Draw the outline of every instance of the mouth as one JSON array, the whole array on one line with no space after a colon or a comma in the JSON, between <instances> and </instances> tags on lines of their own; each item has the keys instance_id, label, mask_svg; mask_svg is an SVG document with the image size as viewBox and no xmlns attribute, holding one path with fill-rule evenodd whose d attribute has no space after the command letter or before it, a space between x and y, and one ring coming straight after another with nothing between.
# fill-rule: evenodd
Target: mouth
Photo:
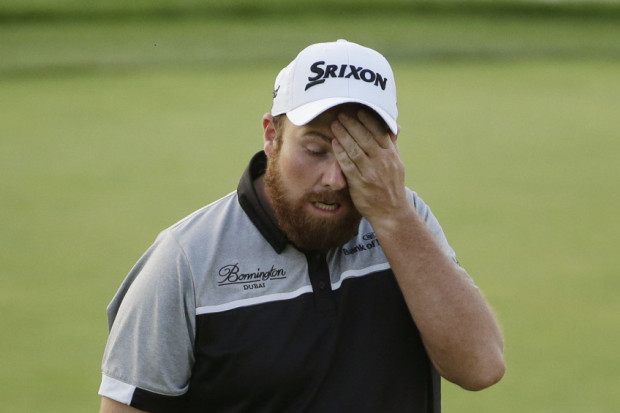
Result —
<instances>
[{"instance_id":1,"label":"mouth","mask_svg":"<svg viewBox=\"0 0 620 413\"><path fill-rule=\"evenodd\" d=\"M322 211L329 212L333 212L339 209L340 208L340 204L336 203L327 203L316 201L311 204L316 208Z\"/></svg>"}]
</instances>

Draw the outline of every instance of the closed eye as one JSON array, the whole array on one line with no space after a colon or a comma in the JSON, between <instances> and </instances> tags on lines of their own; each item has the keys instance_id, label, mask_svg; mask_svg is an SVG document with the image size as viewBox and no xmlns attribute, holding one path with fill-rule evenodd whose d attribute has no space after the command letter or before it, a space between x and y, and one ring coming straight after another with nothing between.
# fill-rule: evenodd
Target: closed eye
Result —
<instances>
[{"instance_id":1,"label":"closed eye","mask_svg":"<svg viewBox=\"0 0 620 413\"><path fill-rule=\"evenodd\" d=\"M322 157L326 155L332 151L331 143L331 139L325 135L315 132L310 132L305 135L302 142L302 146L309 155L313 157Z\"/></svg>"},{"instance_id":2,"label":"closed eye","mask_svg":"<svg viewBox=\"0 0 620 413\"><path fill-rule=\"evenodd\" d=\"M312 156L317 157L325 155L327 152L319 150L314 150L307 148L306 147L307 152Z\"/></svg>"}]
</instances>

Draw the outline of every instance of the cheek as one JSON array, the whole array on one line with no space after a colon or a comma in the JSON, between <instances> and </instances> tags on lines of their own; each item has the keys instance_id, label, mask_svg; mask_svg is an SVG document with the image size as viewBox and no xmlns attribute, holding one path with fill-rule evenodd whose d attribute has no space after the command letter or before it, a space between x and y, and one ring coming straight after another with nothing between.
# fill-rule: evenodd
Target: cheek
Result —
<instances>
[{"instance_id":1,"label":"cheek","mask_svg":"<svg viewBox=\"0 0 620 413\"><path fill-rule=\"evenodd\" d=\"M295 150L286 150L283 147L279 159L280 171L282 175L282 179L290 185L294 190L298 186L305 190L308 187L313 185L313 176L317 168L317 163L303 153L303 149Z\"/></svg>"},{"instance_id":2,"label":"cheek","mask_svg":"<svg viewBox=\"0 0 620 413\"><path fill-rule=\"evenodd\" d=\"M281 180L286 187L288 192L296 196L304 193L312 188L311 180L308 178L307 171L300 162L291 162L281 166L280 170L281 174Z\"/></svg>"}]
</instances>

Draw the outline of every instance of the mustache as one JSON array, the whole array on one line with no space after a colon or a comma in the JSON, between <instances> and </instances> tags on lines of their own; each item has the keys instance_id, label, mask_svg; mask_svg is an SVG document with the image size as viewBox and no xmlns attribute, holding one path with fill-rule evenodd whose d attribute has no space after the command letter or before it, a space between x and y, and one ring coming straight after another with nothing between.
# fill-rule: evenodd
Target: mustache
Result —
<instances>
[{"instance_id":1,"label":"mustache","mask_svg":"<svg viewBox=\"0 0 620 413\"><path fill-rule=\"evenodd\" d=\"M327 204L352 204L352 200L347 189L337 191L327 190L318 192L314 191L307 192L303 197L303 201L312 202L319 202Z\"/></svg>"}]
</instances>

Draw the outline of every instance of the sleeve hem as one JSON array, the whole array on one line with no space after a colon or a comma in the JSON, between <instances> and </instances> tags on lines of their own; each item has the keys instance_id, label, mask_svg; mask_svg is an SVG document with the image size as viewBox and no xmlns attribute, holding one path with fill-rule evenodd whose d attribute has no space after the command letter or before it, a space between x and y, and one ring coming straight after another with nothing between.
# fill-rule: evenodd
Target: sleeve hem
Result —
<instances>
[{"instance_id":1,"label":"sleeve hem","mask_svg":"<svg viewBox=\"0 0 620 413\"><path fill-rule=\"evenodd\" d=\"M131 385L103 374L101 383L98 394L105 397L109 398L124 404L130 405L136 388L136 386Z\"/></svg>"}]
</instances>

